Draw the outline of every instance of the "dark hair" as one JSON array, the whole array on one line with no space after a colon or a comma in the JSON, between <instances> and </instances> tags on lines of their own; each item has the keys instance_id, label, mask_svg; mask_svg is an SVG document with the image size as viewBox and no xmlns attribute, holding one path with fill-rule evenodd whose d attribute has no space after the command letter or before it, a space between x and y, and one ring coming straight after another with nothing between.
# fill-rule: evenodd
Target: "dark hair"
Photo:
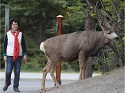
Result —
<instances>
[{"instance_id":1,"label":"dark hair","mask_svg":"<svg viewBox=\"0 0 125 93\"><path fill-rule=\"evenodd\" d=\"M13 19L15 18L11 19L10 18L10 22L9 25L11 29L11 25L14 23L12 22L18 23L18 27L19 25L19 20L17 19Z\"/></svg>"}]
</instances>

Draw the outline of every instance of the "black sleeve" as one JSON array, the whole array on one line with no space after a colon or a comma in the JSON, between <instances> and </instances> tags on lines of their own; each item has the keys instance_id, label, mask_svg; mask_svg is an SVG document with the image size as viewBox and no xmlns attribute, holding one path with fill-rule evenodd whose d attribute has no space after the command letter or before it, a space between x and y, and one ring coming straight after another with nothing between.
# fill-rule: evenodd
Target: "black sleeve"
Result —
<instances>
[{"instance_id":1,"label":"black sleeve","mask_svg":"<svg viewBox=\"0 0 125 93\"><path fill-rule=\"evenodd\" d=\"M7 34L4 36L4 45L3 56L7 56L6 52L7 48L8 41Z\"/></svg>"},{"instance_id":2,"label":"black sleeve","mask_svg":"<svg viewBox=\"0 0 125 93\"><path fill-rule=\"evenodd\" d=\"M27 55L26 48L25 38L24 37L22 33L22 38L21 43L23 55Z\"/></svg>"}]
</instances>

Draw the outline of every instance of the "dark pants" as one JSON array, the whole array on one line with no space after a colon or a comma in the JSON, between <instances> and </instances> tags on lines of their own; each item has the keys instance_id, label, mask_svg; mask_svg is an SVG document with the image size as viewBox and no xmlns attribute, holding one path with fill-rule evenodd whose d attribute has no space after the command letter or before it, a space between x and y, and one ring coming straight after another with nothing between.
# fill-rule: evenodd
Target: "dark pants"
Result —
<instances>
[{"instance_id":1,"label":"dark pants","mask_svg":"<svg viewBox=\"0 0 125 93\"><path fill-rule=\"evenodd\" d=\"M7 56L6 67L6 82L5 80L6 85L10 85L11 83L11 74L14 67L14 81L13 88L18 88L19 86L20 74L20 70L21 66L22 56L18 57L13 63L13 57L11 56Z\"/></svg>"}]
</instances>

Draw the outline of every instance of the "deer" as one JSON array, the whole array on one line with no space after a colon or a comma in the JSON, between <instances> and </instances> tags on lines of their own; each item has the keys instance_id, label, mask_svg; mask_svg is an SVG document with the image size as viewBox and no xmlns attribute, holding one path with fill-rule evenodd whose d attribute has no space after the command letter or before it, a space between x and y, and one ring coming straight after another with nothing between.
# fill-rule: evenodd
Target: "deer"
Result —
<instances>
[{"instance_id":1,"label":"deer","mask_svg":"<svg viewBox=\"0 0 125 93\"><path fill-rule=\"evenodd\" d=\"M112 40L117 39L118 39L118 35L115 32L112 26L105 20L99 20L99 23L102 29L102 31L79 31L68 34L64 34L62 35L56 36L49 38L42 42L41 42L40 46L40 50L44 53L47 59L47 63L43 69L43 75L42 79L41 92L43 93L47 90L45 90L45 86L46 76L49 71L52 78L55 83L56 87L59 88L60 86L54 74L54 70L58 61L60 60L61 61L71 62L77 60L78 58L79 64L79 68L80 70L78 80L83 80L85 77L85 70L87 65L87 61L89 57L93 57L97 55L98 52L112 41Z\"/></svg>"}]
</instances>

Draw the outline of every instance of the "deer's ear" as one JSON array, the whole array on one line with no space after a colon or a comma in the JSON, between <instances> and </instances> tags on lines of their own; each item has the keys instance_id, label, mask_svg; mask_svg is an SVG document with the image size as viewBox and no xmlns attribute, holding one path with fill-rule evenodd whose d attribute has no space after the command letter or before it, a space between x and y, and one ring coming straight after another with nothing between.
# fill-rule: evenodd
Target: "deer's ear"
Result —
<instances>
[{"instance_id":1,"label":"deer's ear","mask_svg":"<svg viewBox=\"0 0 125 93\"><path fill-rule=\"evenodd\" d=\"M108 22L105 21L107 20L102 20L102 23L101 21L100 25L103 31L108 31L112 28Z\"/></svg>"}]
</instances>

